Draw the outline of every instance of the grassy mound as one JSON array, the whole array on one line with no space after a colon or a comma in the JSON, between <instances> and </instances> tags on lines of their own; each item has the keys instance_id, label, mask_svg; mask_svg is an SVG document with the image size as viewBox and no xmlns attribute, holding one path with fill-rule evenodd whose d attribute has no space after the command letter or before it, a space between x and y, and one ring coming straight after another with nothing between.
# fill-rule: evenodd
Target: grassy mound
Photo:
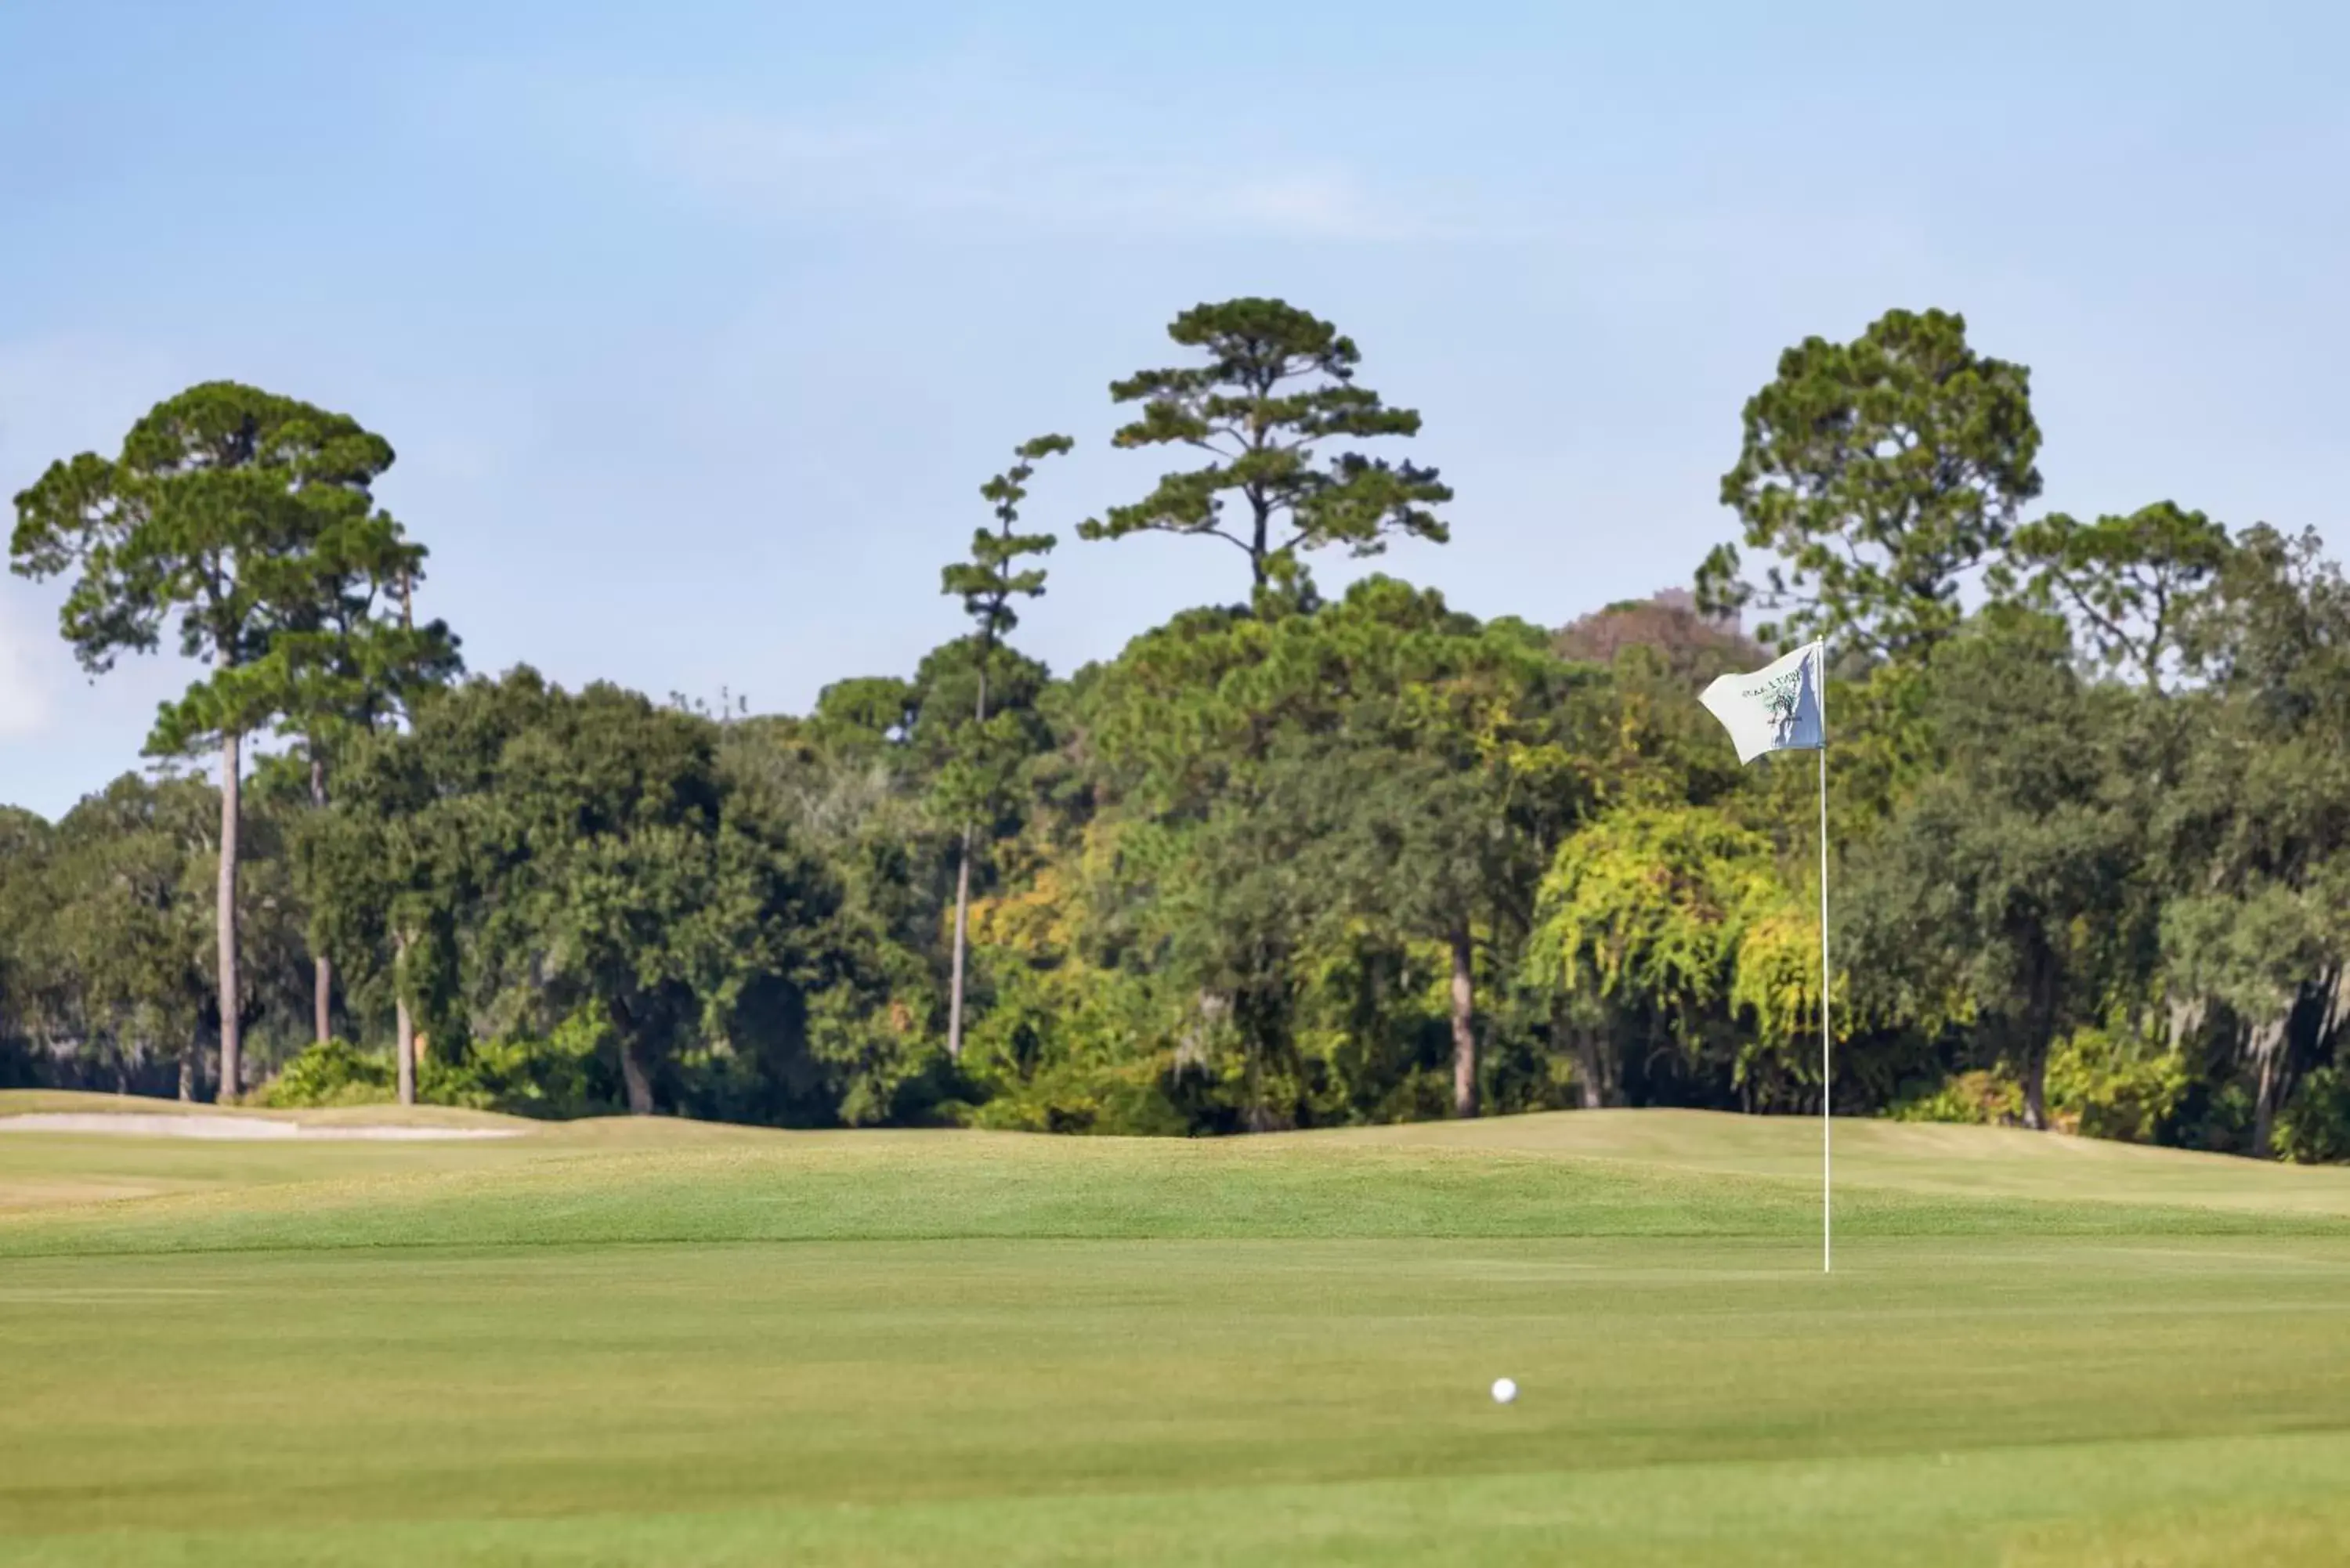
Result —
<instances>
[{"instance_id":1,"label":"grassy mound","mask_svg":"<svg viewBox=\"0 0 2350 1568\"><path fill-rule=\"evenodd\" d=\"M1807 1181L1619 1161L1445 1147L1052 1139L979 1135L919 1135L663 1149L543 1147L525 1159L221 1190L99 1211L68 1209L0 1225L0 1257L70 1253L765 1242L827 1241L1697 1237L1806 1240L1819 1233L1819 1189ZM2074 1200L1924 1194L1848 1185L1837 1200L1838 1229L1847 1237L2282 1235L2350 1236L2350 1218L2293 1207L2132 1204L2105 1187Z\"/></svg>"},{"instance_id":2,"label":"grassy mound","mask_svg":"<svg viewBox=\"0 0 2350 1568\"><path fill-rule=\"evenodd\" d=\"M967 1134L798 1135L647 1124L553 1127L484 1144L240 1145L23 1133L0 1137L0 1191L11 1181L180 1183L156 1196L26 1207L1 1219L0 1558L36 1563L1513 1563L2329 1564L2350 1560L2350 1228L2338 1176L1960 1129L1845 1127L1838 1273L1817 1273L1816 1125L1627 1114L1213 1143L1056 1140ZM1504 1372L1526 1390L1505 1410L1482 1391Z\"/></svg>"}]
</instances>

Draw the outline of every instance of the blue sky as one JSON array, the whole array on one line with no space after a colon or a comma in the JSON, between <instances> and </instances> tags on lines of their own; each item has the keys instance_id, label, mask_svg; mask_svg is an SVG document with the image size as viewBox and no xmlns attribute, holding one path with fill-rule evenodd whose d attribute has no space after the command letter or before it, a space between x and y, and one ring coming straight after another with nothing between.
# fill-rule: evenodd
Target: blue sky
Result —
<instances>
[{"instance_id":1,"label":"blue sky","mask_svg":"<svg viewBox=\"0 0 2350 1568\"><path fill-rule=\"evenodd\" d=\"M1851 336L1890 305L1960 308L1979 348L2033 366L2049 506L2095 513L2169 496L2225 519L2341 531L2350 240L2350 9L2337 5L1321 5L448 4L149 5L18 0L0 12L0 487L11 495L54 456L113 443L151 403L194 379L240 378L357 414L400 450L381 497L434 552L425 603L456 625L477 670L529 660L553 674L797 711L834 678L903 670L960 624L935 576L985 515L974 489L1025 436L1066 430L1081 451L1039 478L1030 518L1066 535L1024 643L1066 670L1187 605L1241 597L1240 558L1210 541L1075 542L1074 522L1149 484L1152 459L1108 452L1110 379L1166 359L1165 320L1199 299L1274 293L1335 319L1363 346L1363 381L1427 416L1417 452L1458 487L1453 545L1399 549L1385 564L1477 611L1554 621L1685 578L1730 523L1715 500L1745 399L1803 335ZM88 683L53 636L59 586L0 586L0 796L53 814L137 761L154 704L188 673L158 657Z\"/></svg>"}]
</instances>

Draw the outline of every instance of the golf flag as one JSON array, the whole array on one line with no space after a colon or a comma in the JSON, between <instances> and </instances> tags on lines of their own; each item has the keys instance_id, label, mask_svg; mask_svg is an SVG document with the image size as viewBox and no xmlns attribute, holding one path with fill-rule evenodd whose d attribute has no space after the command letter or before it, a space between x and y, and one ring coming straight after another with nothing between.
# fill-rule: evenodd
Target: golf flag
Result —
<instances>
[{"instance_id":1,"label":"golf flag","mask_svg":"<svg viewBox=\"0 0 2350 1568\"><path fill-rule=\"evenodd\" d=\"M1823 701L1824 645L1815 641L1788 654L1757 672L1722 676L1711 684L1700 696L1701 702L1729 730L1742 764L1773 751L1825 748Z\"/></svg>"},{"instance_id":2,"label":"golf flag","mask_svg":"<svg viewBox=\"0 0 2350 1568\"><path fill-rule=\"evenodd\" d=\"M1820 1074L1823 1146L1823 1272L1832 1272L1832 1034L1828 1012L1833 982L1829 954L1827 758L1825 716L1825 649L1816 640L1750 674L1725 675L1712 682L1700 696L1703 704L1728 729L1742 764L1773 751L1814 749L1819 754L1819 836L1821 1070Z\"/></svg>"}]
</instances>

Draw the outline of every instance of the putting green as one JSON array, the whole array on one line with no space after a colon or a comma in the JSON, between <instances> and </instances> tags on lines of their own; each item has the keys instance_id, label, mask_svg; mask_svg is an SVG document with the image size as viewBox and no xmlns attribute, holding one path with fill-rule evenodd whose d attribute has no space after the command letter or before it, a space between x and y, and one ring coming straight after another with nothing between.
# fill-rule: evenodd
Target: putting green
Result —
<instances>
[{"instance_id":1,"label":"putting green","mask_svg":"<svg viewBox=\"0 0 2350 1568\"><path fill-rule=\"evenodd\" d=\"M468 1144L222 1143L23 1132L0 1135L0 1190L36 1193L0 1221L0 1560L36 1563L941 1563L2338 1564L2350 1548L2350 1176L1960 1129L1839 1127L1847 1151L1838 1273L1817 1275L1814 1125L1666 1114L1597 1114L1216 1143L821 1134L593 1123ZM77 1180L148 1195L76 1204L55 1195ZM1524 1388L1508 1409L1484 1397L1503 1373Z\"/></svg>"}]
</instances>

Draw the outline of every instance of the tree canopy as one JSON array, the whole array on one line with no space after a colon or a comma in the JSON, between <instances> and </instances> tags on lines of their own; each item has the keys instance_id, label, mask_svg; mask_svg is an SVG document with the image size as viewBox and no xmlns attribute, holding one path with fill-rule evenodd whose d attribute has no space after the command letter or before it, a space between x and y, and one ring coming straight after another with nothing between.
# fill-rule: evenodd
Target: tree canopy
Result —
<instances>
[{"instance_id":1,"label":"tree canopy","mask_svg":"<svg viewBox=\"0 0 2350 1568\"><path fill-rule=\"evenodd\" d=\"M1746 403L1740 459L1721 481L1721 500L1740 516L1744 546L1774 554L1760 586L1740 582L1738 547L1724 544L1707 560L1699 578L1708 601L1720 607L1753 605L1773 617L1757 628L1762 640L1792 643L1817 637L1879 655L1901 655L1950 634L1962 617L1960 586L1997 561L2024 504L2038 496L2040 432L2030 404L2028 369L1974 351L1960 315L1893 309L1849 345L1813 337L1782 355L1775 378Z\"/></svg>"},{"instance_id":2,"label":"tree canopy","mask_svg":"<svg viewBox=\"0 0 2350 1568\"><path fill-rule=\"evenodd\" d=\"M348 701L369 670L425 680L454 661L446 636L358 637L350 623L388 574L411 575L421 556L375 506L371 487L394 461L391 446L348 417L234 382L209 382L162 401L130 429L115 459L87 452L54 462L16 501L13 569L35 580L78 573L60 609L60 630L87 670L103 674L123 652L151 652L175 624L179 651L213 668L160 712L148 742L150 753L173 757L217 746L222 785L216 905L218 997L240 995L237 938L241 749L245 735L296 716L315 730L324 711ZM223 1081L233 1094L241 1083L239 1008L218 1007Z\"/></svg>"},{"instance_id":3,"label":"tree canopy","mask_svg":"<svg viewBox=\"0 0 2350 1568\"><path fill-rule=\"evenodd\" d=\"M1081 538L1113 539L1146 531L1219 538L1246 555L1255 590L1294 578L1302 553L1339 545L1357 556L1378 556L1397 535L1444 543L1451 534L1434 509L1453 497L1434 469L1347 451L1326 453L1326 443L1417 436L1422 421L1417 410L1387 407L1379 394L1354 381L1361 352L1334 325L1277 299L1241 298L1187 309L1168 327L1177 345L1200 350L1207 362L1143 370L1110 385L1115 402L1141 404L1139 413L1113 437L1118 448L1189 447L1208 459L1197 467L1171 472L1144 498L1079 524Z\"/></svg>"},{"instance_id":4,"label":"tree canopy","mask_svg":"<svg viewBox=\"0 0 2350 1568\"><path fill-rule=\"evenodd\" d=\"M351 420L244 387L204 385L157 407L111 455L65 459L17 500L16 568L65 581L61 629L90 670L168 641L210 666L155 726L155 769L106 784L57 821L0 812L0 1079L310 1103L389 1095L557 1116L622 1110L815 1126L931 1123L1076 1133L1227 1133L1574 1106L1680 1106L1997 1120L2293 1159L2349 1155L2350 587L2314 534L2221 522L2181 502L2035 514L2040 439L2023 366L1978 352L1955 313L1890 311L1852 342L1806 338L1747 403L1723 496L1735 535L1686 588L1595 608L1544 603L1544 622L1471 614L1430 587L1374 573L1325 596L1305 573L1311 553L1447 536L1435 472L1357 450L1420 427L1355 380L1360 355L1334 325L1279 301L1242 298L1184 312L1171 331L1191 361L1116 382L1119 446L1201 454L1080 533L1215 535L1250 558L1250 597L1180 611L1078 669L1054 670L1024 649L1055 535L1027 520L1033 481L1075 438L1036 437L980 491L993 515L936 581L969 622L891 670L839 671L802 714L556 683L526 666L463 678L454 631L414 613L426 552L373 498L392 449ZM1823 994L1815 762L1772 757L1744 768L1697 693L1812 636L1829 639L1831 958ZM179 763L217 743L217 784ZM1835 1041L1834 1084L1818 1074L1824 1009Z\"/></svg>"}]
</instances>

